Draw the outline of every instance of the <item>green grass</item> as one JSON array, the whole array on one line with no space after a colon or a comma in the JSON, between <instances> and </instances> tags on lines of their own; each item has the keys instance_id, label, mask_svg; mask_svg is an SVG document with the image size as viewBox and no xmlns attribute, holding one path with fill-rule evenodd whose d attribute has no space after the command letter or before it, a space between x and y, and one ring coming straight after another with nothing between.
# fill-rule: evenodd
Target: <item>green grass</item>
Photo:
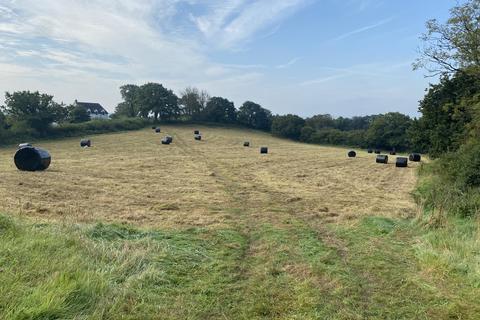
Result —
<instances>
[{"instance_id":1,"label":"green grass","mask_svg":"<svg viewBox=\"0 0 480 320\"><path fill-rule=\"evenodd\" d=\"M319 233L302 221L294 220L283 228L268 224L260 225L248 235L232 229L218 230L195 228L179 231L137 229L131 226L110 224L76 225L37 224L0 215L0 319L288 319L474 319L480 310L477 306L479 281L478 262L468 250L478 252L478 243L471 240L477 229L465 223L462 229L434 231L422 235L422 228L410 221L369 216L353 226L332 226Z\"/></svg>"}]
</instances>

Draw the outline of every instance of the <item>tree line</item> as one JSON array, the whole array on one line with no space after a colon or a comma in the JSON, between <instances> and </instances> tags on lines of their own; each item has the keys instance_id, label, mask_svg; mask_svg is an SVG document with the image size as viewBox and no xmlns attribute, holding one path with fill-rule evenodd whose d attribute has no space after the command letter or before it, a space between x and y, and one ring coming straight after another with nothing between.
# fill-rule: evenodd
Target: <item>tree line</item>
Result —
<instances>
[{"instance_id":1,"label":"tree line","mask_svg":"<svg viewBox=\"0 0 480 320\"><path fill-rule=\"evenodd\" d=\"M252 101L246 101L237 109L233 102L224 97L210 96L205 90L189 87L182 91L179 96L159 83L149 83L142 85L126 84L119 89L123 101L118 104L112 119L137 118L155 122L162 121L186 121L241 125L250 128L270 132L277 136L309 143L379 148L386 150L408 150L427 151L425 142L410 131L418 121L400 113L390 113L377 115L335 118L328 114L321 114L306 118L291 114L283 115L274 115L271 111ZM53 132L52 123L59 127L90 121L89 116L83 108L72 105L66 105L55 102L52 95L37 92L22 91L5 94L5 106L0 108L0 138L21 131L27 132L33 137L47 137Z\"/></svg>"}]
</instances>

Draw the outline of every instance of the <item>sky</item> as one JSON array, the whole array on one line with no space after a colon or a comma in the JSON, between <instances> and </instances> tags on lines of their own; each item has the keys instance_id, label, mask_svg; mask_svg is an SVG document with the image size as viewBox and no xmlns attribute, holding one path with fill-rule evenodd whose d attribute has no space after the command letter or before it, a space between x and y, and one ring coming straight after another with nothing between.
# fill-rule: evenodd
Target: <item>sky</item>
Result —
<instances>
[{"instance_id":1,"label":"sky","mask_svg":"<svg viewBox=\"0 0 480 320\"><path fill-rule=\"evenodd\" d=\"M22 90L38 91L54 95L57 102L71 103L75 100L101 103L110 113L121 100L119 86L127 84L161 83L178 94L189 85L207 90L211 96L221 96L235 102L237 109L245 101L255 101L276 114L294 113L305 117L328 113L336 117L375 114L396 111L416 116L419 102L430 82L435 83L438 79L424 77L423 71L412 71L412 64L418 56L419 37L425 30L425 21L435 18L445 22L455 1L449 0L141 0L0 0L0 92Z\"/></svg>"}]
</instances>

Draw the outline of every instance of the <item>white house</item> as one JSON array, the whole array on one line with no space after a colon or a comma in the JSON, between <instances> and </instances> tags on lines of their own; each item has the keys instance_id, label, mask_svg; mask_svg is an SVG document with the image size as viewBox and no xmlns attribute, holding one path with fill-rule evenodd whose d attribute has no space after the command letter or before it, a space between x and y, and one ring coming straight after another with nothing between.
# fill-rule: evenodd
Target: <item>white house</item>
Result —
<instances>
[{"instance_id":1,"label":"white house","mask_svg":"<svg viewBox=\"0 0 480 320\"><path fill-rule=\"evenodd\" d=\"M90 116L91 119L109 119L109 115L108 113L103 106L98 103L80 102L79 103L76 99L74 104L76 107L80 107L85 109Z\"/></svg>"}]
</instances>

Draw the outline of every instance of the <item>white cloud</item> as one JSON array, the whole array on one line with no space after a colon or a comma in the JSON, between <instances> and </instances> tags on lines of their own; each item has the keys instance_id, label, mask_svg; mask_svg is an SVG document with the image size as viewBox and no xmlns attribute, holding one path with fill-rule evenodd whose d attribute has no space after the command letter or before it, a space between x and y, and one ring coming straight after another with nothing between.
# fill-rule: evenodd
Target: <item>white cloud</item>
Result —
<instances>
[{"instance_id":1,"label":"white cloud","mask_svg":"<svg viewBox=\"0 0 480 320\"><path fill-rule=\"evenodd\" d=\"M301 57L297 57L292 59L291 60L284 64L278 65L275 67L278 69L283 69L288 68L292 66L297 63L297 62L301 60Z\"/></svg>"},{"instance_id":2,"label":"white cloud","mask_svg":"<svg viewBox=\"0 0 480 320\"><path fill-rule=\"evenodd\" d=\"M334 39L336 40L342 40L351 36L358 34L377 28L386 24L392 21L394 17L389 17L391 18L384 19L377 22L373 24L362 27L343 34Z\"/></svg>"},{"instance_id":3,"label":"white cloud","mask_svg":"<svg viewBox=\"0 0 480 320\"><path fill-rule=\"evenodd\" d=\"M218 2L213 6L214 10L202 16L198 16L191 15L191 19L194 21L198 28L209 41L215 40L216 45L223 48L234 48L243 42L247 41L259 31L272 26L289 16L293 14L298 10L312 2L312 0L259 0L255 1L239 0L229 0L222 2Z\"/></svg>"},{"instance_id":4,"label":"white cloud","mask_svg":"<svg viewBox=\"0 0 480 320\"><path fill-rule=\"evenodd\" d=\"M209 58L213 43L219 43L220 48L240 48L260 31L280 22L310 0L287 0L283 1L259 0L154 0L135 1L127 0L0 0L0 54L2 58L2 90L22 90L47 87L47 92L52 93L63 100L75 100L81 86L85 91L85 84L89 82L92 87L98 85L105 91L97 99L104 99L111 111L119 99L118 85L127 82L140 83L148 81L162 82L176 91L187 85L204 84L212 88L223 82L222 87L230 86L235 87L235 81L258 79L264 66L258 65L230 65L213 61ZM59 92L48 90L48 83Z\"/></svg>"}]
</instances>

